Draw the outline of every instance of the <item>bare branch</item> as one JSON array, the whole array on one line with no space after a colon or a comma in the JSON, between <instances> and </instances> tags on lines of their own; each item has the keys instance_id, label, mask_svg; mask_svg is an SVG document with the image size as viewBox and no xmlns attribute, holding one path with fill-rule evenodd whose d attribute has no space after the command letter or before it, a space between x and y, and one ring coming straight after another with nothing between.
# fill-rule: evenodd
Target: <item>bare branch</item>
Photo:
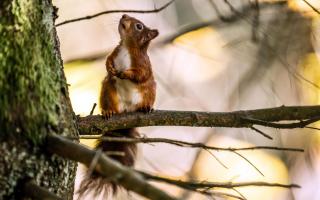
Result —
<instances>
[{"instance_id":1,"label":"bare branch","mask_svg":"<svg viewBox=\"0 0 320 200\"><path fill-rule=\"evenodd\" d=\"M240 192L236 189L234 188L231 189L236 192L238 195L239 193L239 197L240 196L244 199L246 200L245 196Z\"/></svg>"},{"instance_id":2,"label":"bare branch","mask_svg":"<svg viewBox=\"0 0 320 200\"><path fill-rule=\"evenodd\" d=\"M229 17L223 16L223 15L218 8L214 0L209 0L209 2L212 7L216 13L219 19L224 22L230 22L234 21L237 16L235 15L227 16Z\"/></svg>"},{"instance_id":3,"label":"bare branch","mask_svg":"<svg viewBox=\"0 0 320 200\"><path fill-rule=\"evenodd\" d=\"M158 110L147 114L139 112L124 113L115 115L108 120L106 120L99 115L88 116L79 118L79 130L80 134L100 134L103 132L126 128L152 126L181 126L204 127L222 127L245 128L250 128L254 125L259 125L283 129L302 128L320 119L320 106L289 106L291 107L282 106L280 107L244 111L224 112L208 112L186 111L170 111ZM286 123L280 123L281 121L290 121ZM272 122L279 122L279 123L270 123ZM296 122L297 120L302 122Z\"/></svg>"},{"instance_id":4,"label":"bare branch","mask_svg":"<svg viewBox=\"0 0 320 200\"><path fill-rule=\"evenodd\" d=\"M263 174L254 164L241 154L240 155L239 151L254 150L260 149L291 151L301 152L305 151L303 149L295 148L285 148L266 146L245 147L243 148L230 148L232 147L226 148L209 146L202 143L192 143L178 140L174 140L163 138L145 138L147 137L139 138L117 137L111 137L103 136L103 137L95 135L86 135L84 136L80 136L80 139L99 139L103 141L113 142L117 142L138 143L164 143L176 145L180 147L199 148L206 150L209 153L217 160L217 162L225 168L228 169L228 167L213 154L210 150L221 151L228 151L234 153L238 156L239 156L247 162L257 171L263 176L265 176ZM77 138L72 138L75 139L79 139Z\"/></svg>"},{"instance_id":5,"label":"bare branch","mask_svg":"<svg viewBox=\"0 0 320 200\"><path fill-rule=\"evenodd\" d=\"M211 197L220 197L224 198L226 197L230 197L234 199L246 200L246 199L240 196L235 195L223 192L214 191L210 190L206 190L205 188L205 190L193 189L188 189L188 191L192 191L195 192Z\"/></svg>"},{"instance_id":6,"label":"bare branch","mask_svg":"<svg viewBox=\"0 0 320 200\"><path fill-rule=\"evenodd\" d=\"M222 161L209 150L207 149L203 149L210 154L220 165L226 169L229 169Z\"/></svg>"},{"instance_id":7,"label":"bare branch","mask_svg":"<svg viewBox=\"0 0 320 200\"><path fill-rule=\"evenodd\" d=\"M263 176L265 175L258 169L259 168L255 166L251 161L241 154L237 152L234 152L234 153L243 159L248 163L257 171L258 171L259 174Z\"/></svg>"},{"instance_id":8,"label":"bare branch","mask_svg":"<svg viewBox=\"0 0 320 200\"><path fill-rule=\"evenodd\" d=\"M156 200L176 200L172 197L148 183L145 178L131 169L111 159L104 155L100 155L98 159L94 170L102 176L108 178L129 190L131 190L145 197ZM79 162L89 167L96 154L96 151L87 148L79 144L73 142L61 136L53 135L48 135L47 138L45 147L49 152L54 153L65 158Z\"/></svg>"},{"instance_id":9,"label":"bare branch","mask_svg":"<svg viewBox=\"0 0 320 200\"><path fill-rule=\"evenodd\" d=\"M171 200L175 199L164 192L156 188L147 182L147 180L158 181L174 185L185 189L190 190L204 194L219 195L214 191L208 191L209 189L216 188L232 188L253 186L272 187L294 188L301 187L295 184L287 184L260 182L250 182L236 183L228 182L224 183L212 182L189 182L165 178L134 170L120 164L104 155L96 156L98 155L96 151L87 148L79 144L73 142L61 136L51 135L47 135L46 148L49 152L54 153L65 158L80 162L84 164L88 167L97 156L97 164L95 167L95 171L101 175L121 185L125 188L133 191L147 198L158 200ZM242 199L244 198L233 195L234 198ZM228 194L224 193L220 195L231 196Z\"/></svg>"},{"instance_id":10,"label":"bare branch","mask_svg":"<svg viewBox=\"0 0 320 200\"><path fill-rule=\"evenodd\" d=\"M306 128L316 130L320 130L320 128L308 126L304 127Z\"/></svg>"},{"instance_id":11,"label":"bare branch","mask_svg":"<svg viewBox=\"0 0 320 200\"><path fill-rule=\"evenodd\" d=\"M265 137L272 140L273 138L260 130L252 126L249 128L251 129Z\"/></svg>"},{"instance_id":12,"label":"bare branch","mask_svg":"<svg viewBox=\"0 0 320 200\"><path fill-rule=\"evenodd\" d=\"M23 194L25 197L29 197L35 200L44 200L42 199L51 200L61 200L63 199L59 197L53 193L42 187L36 184L34 180L29 180L23 184L22 191L23 189Z\"/></svg>"},{"instance_id":13,"label":"bare branch","mask_svg":"<svg viewBox=\"0 0 320 200\"><path fill-rule=\"evenodd\" d=\"M176 32L168 36L163 39L162 40L159 44L166 44L172 42L177 38L182 35L187 33L193 31L209 26L213 26L216 27L222 24L220 20L213 19L208 21L202 22L201 22L193 24L189 24L179 28ZM235 17L235 20L230 20L230 22L232 22L237 21Z\"/></svg>"},{"instance_id":14,"label":"bare branch","mask_svg":"<svg viewBox=\"0 0 320 200\"><path fill-rule=\"evenodd\" d=\"M235 151L262 150L270 150L287 151L300 152L304 152L304 150L299 148L285 148L273 146L255 146L249 147L235 148L229 147L225 148L206 145L202 143L194 143L183 141L164 138L149 138L145 137L139 138L117 137L105 137L107 136L102 137L99 135L82 135L81 134L80 139L99 139L110 142L119 142L124 143L122 142L133 143L164 143L176 145L180 147L196 148L200 148L208 150L222 151L237 152ZM75 138L73 139L77 139L79 138Z\"/></svg>"},{"instance_id":15,"label":"bare branch","mask_svg":"<svg viewBox=\"0 0 320 200\"><path fill-rule=\"evenodd\" d=\"M191 166L189 170L186 174L187 177L186 180L191 181L195 180L197 172L197 164L195 164L199 161L201 153L202 153L202 149L198 149L195 155ZM212 131L208 132L202 140L202 143L206 144L213 138L215 134L214 134L210 132ZM190 194L191 195L190 191L186 190L178 197L181 199L189 199Z\"/></svg>"},{"instance_id":16,"label":"bare branch","mask_svg":"<svg viewBox=\"0 0 320 200\"><path fill-rule=\"evenodd\" d=\"M300 186L296 184L282 184L278 183L258 182L246 182L238 183L226 182L222 183L216 182L211 182L201 181L202 182L189 181L191 182L179 180L152 175L139 171L139 173L143 175L145 178L150 180L163 182L166 183L171 184L187 189L202 189L223 188L230 188L228 189L243 187L255 186L264 187L270 187L291 188L300 188Z\"/></svg>"},{"instance_id":17,"label":"bare branch","mask_svg":"<svg viewBox=\"0 0 320 200\"><path fill-rule=\"evenodd\" d=\"M241 16L239 16L239 12L226 16L222 16L221 14L217 13L219 19L214 19L204 22L197 23L188 25L180 28L177 32L165 38L161 41L161 44L164 44L172 42L173 40L182 35L192 31L197 30L204 27L211 26L215 27L216 28L221 26L225 26L226 23L232 23L236 22L240 20L246 19L252 9L252 5L250 4L245 6L241 9L241 13L240 11ZM285 0L280 0L282 1L272 2L260 2L259 4L259 8L262 9L266 7L276 6L280 6L285 5L287 1ZM212 5L212 1L209 1L216 11L214 2Z\"/></svg>"},{"instance_id":18,"label":"bare branch","mask_svg":"<svg viewBox=\"0 0 320 200\"><path fill-rule=\"evenodd\" d=\"M320 14L320 11L316 8L310 3L306 0L303 0L309 7L317 13Z\"/></svg>"},{"instance_id":19,"label":"bare branch","mask_svg":"<svg viewBox=\"0 0 320 200\"><path fill-rule=\"evenodd\" d=\"M306 127L306 125L313 123L319 120L319 118L317 117L309 119L299 121L301 122L287 123L275 123L261 120L248 118L242 118L242 119L247 121L253 124L269 127L280 128L278 129L285 128L289 128L287 129L294 128L302 128ZM253 128L252 126L251 128ZM261 134L261 131L260 132Z\"/></svg>"},{"instance_id":20,"label":"bare branch","mask_svg":"<svg viewBox=\"0 0 320 200\"><path fill-rule=\"evenodd\" d=\"M93 115L93 113L97 105L97 103L94 103L92 108L90 112L90 115Z\"/></svg>"},{"instance_id":21,"label":"bare branch","mask_svg":"<svg viewBox=\"0 0 320 200\"><path fill-rule=\"evenodd\" d=\"M88 176L91 176L93 172L94 172L97 165L97 163L102 154L102 150L101 149L97 149L99 150L96 150L95 155L91 161L91 162L88 168L87 173Z\"/></svg>"},{"instance_id":22,"label":"bare branch","mask_svg":"<svg viewBox=\"0 0 320 200\"><path fill-rule=\"evenodd\" d=\"M101 12L91 15L90 15L83 17L67 20L57 24L56 27L70 23L75 22L92 19L93 18L103 15L114 13L144 13L142 14L151 13L156 13L161 11L168 7L171 4L176 0L172 0L162 6L161 7L150 10L114 10L109 10Z\"/></svg>"},{"instance_id":23,"label":"bare branch","mask_svg":"<svg viewBox=\"0 0 320 200\"><path fill-rule=\"evenodd\" d=\"M232 12L240 16L242 16L242 12L238 11L228 0L224 0L224 3L227 5L231 12Z\"/></svg>"}]
</instances>

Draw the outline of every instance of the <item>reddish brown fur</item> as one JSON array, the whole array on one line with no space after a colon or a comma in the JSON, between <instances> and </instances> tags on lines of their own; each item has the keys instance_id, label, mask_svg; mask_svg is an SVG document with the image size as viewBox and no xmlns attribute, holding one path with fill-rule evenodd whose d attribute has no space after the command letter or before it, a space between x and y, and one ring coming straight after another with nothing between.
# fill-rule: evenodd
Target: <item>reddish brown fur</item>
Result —
<instances>
[{"instance_id":1,"label":"reddish brown fur","mask_svg":"<svg viewBox=\"0 0 320 200\"><path fill-rule=\"evenodd\" d=\"M150 29L137 19L125 15L124 14L119 23L119 31L121 38L120 43L108 57L106 63L106 67L108 74L103 81L100 96L100 104L102 115L108 118L117 113L120 113L118 92L116 86L117 78L129 80L134 84L134 88L137 89L141 97L141 102L132 105L131 111L140 111L147 112L151 111L155 100L156 92L156 84L154 79L150 61L147 52L150 41L158 35L158 31ZM120 151L124 152L125 156L113 156L112 158L127 166L133 166L136 150L136 145L128 143L118 143L108 142L100 140L96 147L102 149L102 151ZM93 173L90 177L86 177L81 184L79 191L79 198L90 189L94 189L96 195L104 190L112 189L116 192L116 183L112 183L98 176L97 174ZM126 47L129 53L131 66L123 71L117 71L115 64L115 60L122 46ZM103 135L117 137L122 136L134 138L140 135L133 129L124 129L115 131L120 135L108 132ZM143 25L143 30L136 30L137 22Z\"/></svg>"},{"instance_id":2,"label":"reddish brown fur","mask_svg":"<svg viewBox=\"0 0 320 200\"><path fill-rule=\"evenodd\" d=\"M119 113L119 111L117 108L118 97L117 97L116 93L116 89L114 83L111 83L115 81L109 76L107 76L103 81L101 90L100 95L100 100L99 98L100 105L102 109L102 115L107 116L105 117L110 117L112 114Z\"/></svg>"},{"instance_id":3,"label":"reddish brown fur","mask_svg":"<svg viewBox=\"0 0 320 200\"><path fill-rule=\"evenodd\" d=\"M116 77L129 80L137 84L139 92L142 96L143 102L135 107L133 110L138 111L150 111L152 108L155 100L156 90L156 83L155 83L149 58L147 54L147 49L151 39L152 39L158 35L158 32L155 30L151 30L145 26L144 30L140 32L133 31L135 23L143 23L136 19L126 16L125 20L130 21L130 27L128 30L127 35L121 35L121 42L108 57L106 63L106 68L108 72L108 75L103 82L101 91L100 100L100 106L102 110L102 114L108 118L114 114L119 113L118 104L117 92L115 88L115 81L113 77ZM131 64L130 68L124 71L117 71L115 68L114 60L118 54L120 49L121 45L127 46L130 56L131 60ZM121 22L120 20L119 29L121 28ZM120 34L122 32L119 30Z\"/></svg>"}]
</instances>

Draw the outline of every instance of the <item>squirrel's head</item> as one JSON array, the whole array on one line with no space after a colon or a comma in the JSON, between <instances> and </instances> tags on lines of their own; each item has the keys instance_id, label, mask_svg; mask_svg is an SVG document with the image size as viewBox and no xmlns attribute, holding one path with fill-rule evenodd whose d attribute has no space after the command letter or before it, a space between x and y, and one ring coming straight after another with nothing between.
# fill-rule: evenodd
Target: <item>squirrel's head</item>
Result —
<instances>
[{"instance_id":1,"label":"squirrel's head","mask_svg":"<svg viewBox=\"0 0 320 200\"><path fill-rule=\"evenodd\" d=\"M124 14L120 20L118 28L120 34L121 40L125 42L128 45L130 45L138 47L147 46L151 40L158 36L159 32L155 29L151 29L146 26L140 21L135 18L129 16L125 14Z\"/></svg>"}]
</instances>

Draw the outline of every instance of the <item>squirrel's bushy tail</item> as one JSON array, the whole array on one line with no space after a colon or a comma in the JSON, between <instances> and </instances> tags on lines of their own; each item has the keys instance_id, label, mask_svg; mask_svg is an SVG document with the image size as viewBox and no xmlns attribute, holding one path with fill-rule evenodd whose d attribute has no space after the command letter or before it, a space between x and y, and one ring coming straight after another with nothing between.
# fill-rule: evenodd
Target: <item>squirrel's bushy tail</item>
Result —
<instances>
[{"instance_id":1,"label":"squirrel's bushy tail","mask_svg":"<svg viewBox=\"0 0 320 200\"><path fill-rule=\"evenodd\" d=\"M100 149L104 152L123 152L125 155L109 155L109 157L119 162L124 165L128 166L132 166L134 165L137 148L136 143L121 142L112 142L99 140L95 148ZM94 172L92 174L86 175L82 181L78 190L79 200L86 193L92 191L94 196L96 196L102 193L106 194L109 192L116 193L119 186L115 183L100 176ZM123 129L117 130L113 132L107 132L103 134L103 136L110 137L122 137L137 138L140 134L133 128L129 129Z\"/></svg>"}]
</instances>

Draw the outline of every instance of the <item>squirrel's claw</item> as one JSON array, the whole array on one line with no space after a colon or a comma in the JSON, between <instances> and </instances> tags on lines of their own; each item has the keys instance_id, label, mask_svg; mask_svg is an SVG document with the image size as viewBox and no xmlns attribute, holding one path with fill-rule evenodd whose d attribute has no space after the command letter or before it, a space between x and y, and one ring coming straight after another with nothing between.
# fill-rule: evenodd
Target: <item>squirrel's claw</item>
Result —
<instances>
[{"instance_id":1,"label":"squirrel's claw","mask_svg":"<svg viewBox=\"0 0 320 200\"><path fill-rule=\"evenodd\" d=\"M118 71L116 74L117 77L121 79L126 79L126 78L123 72Z\"/></svg>"},{"instance_id":2,"label":"squirrel's claw","mask_svg":"<svg viewBox=\"0 0 320 200\"><path fill-rule=\"evenodd\" d=\"M102 114L105 119L106 120L110 119L115 113L116 115L116 112L112 110L104 110L103 109Z\"/></svg>"},{"instance_id":3,"label":"squirrel's claw","mask_svg":"<svg viewBox=\"0 0 320 200\"><path fill-rule=\"evenodd\" d=\"M155 110L153 108L149 106L144 106L146 107L143 107L137 110L140 112L149 113L150 113Z\"/></svg>"},{"instance_id":4,"label":"squirrel's claw","mask_svg":"<svg viewBox=\"0 0 320 200\"><path fill-rule=\"evenodd\" d=\"M112 68L109 68L109 71L112 76L117 76L118 72L114 67L110 67Z\"/></svg>"}]
</instances>

